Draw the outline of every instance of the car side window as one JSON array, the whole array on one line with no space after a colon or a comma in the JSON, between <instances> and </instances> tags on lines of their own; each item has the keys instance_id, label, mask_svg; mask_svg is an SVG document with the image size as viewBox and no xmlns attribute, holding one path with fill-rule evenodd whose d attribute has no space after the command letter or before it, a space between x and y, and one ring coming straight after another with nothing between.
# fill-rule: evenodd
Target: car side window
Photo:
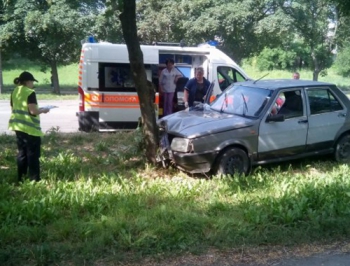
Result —
<instances>
[{"instance_id":1,"label":"car side window","mask_svg":"<svg viewBox=\"0 0 350 266\"><path fill-rule=\"evenodd\" d=\"M282 114L285 116L285 120L286 119L303 116L303 100L301 92L301 90L295 90L291 91L284 91L283 94L284 97L283 102L280 107L278 111L278 114Z\"/></svg>"},{"instance_id":2,"label":"car side window","mask_svg":"<svg viewBox=\"0 0 350 266\"><path fill-rule=\"evenodd\" d=\"M228 86L235 82L244 81L246 80L243 75L233 68L225 66L219 66L217 69L217 80L218 80L221 91L225 90Z\"/></svg>"},{"instance_id":3,"label":"car side window","mask_svg":"<svg viewBox=\"0 0 350 266\"><path fill-rule=\"evenodd\" d=\"M241 75L242 74L237 71L235 71L236 79L237 82L241 82L246 81L246 79Z\"/></svg>"},{"instance_id":4,"label":"car side window","mask_svg":"<svg viewBox=\"0 0 350 266\"><path fill-rule=\"evenodd\" d=\"M338 111L343 109L342 105L340 103L329 89L321 88L316 88L314 89L308 89L307 92L308 97L310 106L310 109L311 115L319 114L329 112Z\"/></svg>"}]
</instances>

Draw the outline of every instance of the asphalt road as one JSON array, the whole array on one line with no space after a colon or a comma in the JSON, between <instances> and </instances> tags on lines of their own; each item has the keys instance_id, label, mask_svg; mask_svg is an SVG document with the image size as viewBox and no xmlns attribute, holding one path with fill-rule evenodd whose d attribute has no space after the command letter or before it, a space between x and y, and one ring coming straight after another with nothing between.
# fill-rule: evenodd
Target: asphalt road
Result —
<instances>
[{"instance_id":1,"label":"asphalt road","mask_svg":"<svg viewBox=\"0 0 350 266\"><path fill-rule=\"evenodd\" d=\"M54 109L51 109L49 113L40 115L42 131L46 132L53 128L57 129L58 127L59 132L78 132L78 120L76 116L76 111L77 113L79 107L78 100L59 100L61 101L53 100L39 100L39 106L54 105L59 107ZM11 108L8 100L0 100L0 134L8 134L13 133L8 130L8 123L10 116L11 112Z\"/></svg>"}]
</instances>

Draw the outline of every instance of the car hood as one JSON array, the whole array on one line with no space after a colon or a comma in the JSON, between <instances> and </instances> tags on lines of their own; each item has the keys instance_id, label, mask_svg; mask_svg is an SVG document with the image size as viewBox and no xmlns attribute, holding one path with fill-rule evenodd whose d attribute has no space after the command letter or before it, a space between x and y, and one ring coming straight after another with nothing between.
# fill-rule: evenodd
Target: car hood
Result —
<instances>
[{"instance_id":1,"label":"car hood","mask_svg":"<svg viewBox=\"0 0 350 266\"><path fill-rule=\"evenodd\" d=\"M229 114L222 113L214 111L191 111L185 110L164 117L157 122L160 127L165 127L168 133L184 137L190 138L194 138L200 136L216 133L229 130L251 126L255 120L253 120L250 118Z\"/></svg>"}]
</instances>

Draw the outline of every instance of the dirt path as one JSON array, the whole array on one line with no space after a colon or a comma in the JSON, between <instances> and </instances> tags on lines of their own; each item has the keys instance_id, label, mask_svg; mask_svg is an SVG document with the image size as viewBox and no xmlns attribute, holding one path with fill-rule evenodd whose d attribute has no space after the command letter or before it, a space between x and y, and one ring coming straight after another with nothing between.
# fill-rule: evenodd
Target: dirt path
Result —
<instances>
[{"instance_id":1,"label":"dirt path","mask_svg":"<svg viewBox=\"0 0 350 266\"><path fill-rule=\"evenodd\" d=\"M160 261L149 260L136 264L127 264L125 265L162 266L350 266L350 242L339 242L326 245L306 245L299 247L287 248L289 247L276 247L246 248L225 251L211 250L205 254L197 255L188 254L183 256Z\"/></svg>"}]
</instances>

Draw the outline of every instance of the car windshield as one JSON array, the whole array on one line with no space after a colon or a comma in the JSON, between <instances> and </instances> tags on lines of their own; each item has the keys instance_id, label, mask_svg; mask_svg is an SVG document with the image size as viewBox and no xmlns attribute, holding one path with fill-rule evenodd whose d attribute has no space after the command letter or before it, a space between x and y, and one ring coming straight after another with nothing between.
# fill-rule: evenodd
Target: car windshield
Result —
<instances>
[{"instance_id":1,"label":"car windshield","mask_svg":"<svg viewBox=\"0 0 350 266\"><path fill-rule=\"evenodd\" d=\"M267 89L237 85L235 85L225 90L211 105L211 109L221 112L231 114L239 115L244 116L255 117L259 116L261 112L264 108L270 98L272 91Z\"/></svg>"}]
</instances>

